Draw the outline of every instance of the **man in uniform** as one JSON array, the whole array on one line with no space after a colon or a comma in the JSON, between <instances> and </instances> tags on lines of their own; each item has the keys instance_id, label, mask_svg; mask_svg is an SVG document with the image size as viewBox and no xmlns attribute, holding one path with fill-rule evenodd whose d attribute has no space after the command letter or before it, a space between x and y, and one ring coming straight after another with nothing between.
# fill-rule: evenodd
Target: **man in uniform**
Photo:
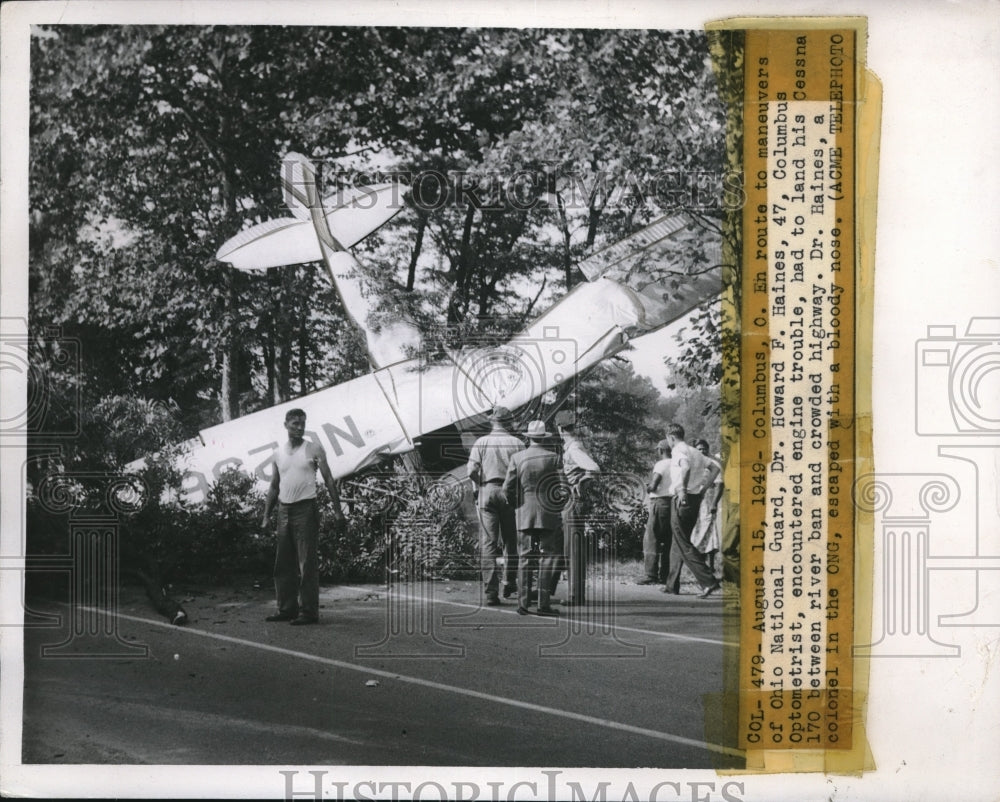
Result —
<instances>
[{"instance_id":1,"label":"man in uniform","mask_svg":"<svg viewBox=\"0 0 1000 802\"><path fill-rule=\"evenodd\" d=\"M518 597L518 614L528 615L533 575L538 572L538 615L551 616L558 614L550 605L550 591L553 576L562 547L559 536L560 512L562 504L563 486L558 456L544 441L553 436L546 430L544 421L536 420L529 423L526 434L530 441L528 448L513 455L510 460L503 490L508 502L514 506L519 544Z\"/></svg>"},{"instance_id":2,"label":"man in uniform","mask_svg":"<svg viewBox=\"0 0 1000 802\"><path fill-rule=\"evenodd\" d=\"M662 591L669 593L679 593L681 564L686 564L702 588L701 598L706 598L721 588L706 560L705 555L698 551L690 540L697 520L703 493L714 482L714 476L707 461L699 452L684 441L685 431L679 424L671 423L667 431L667 440L672 452L671 463L671 491L673 502L671 519L672 539L668 580Z\"/></svg>"},{"instance_id":3,"label":"man in uniform","mask_svg":"<svg viewBox=\"0 0 1000 802\"><path fill-rule=\"evenodd\" d=\"M564 410L556 413L556 424L563 442L562 455L563 473L569 488L569 498L562 512L563 542L563 555L559 563L567 570L568 592L563 604L570 605L585 604L587 557L585 533L586 516L589 511L588 489L594 477L600 470L599 466L587 452L575 434L575 416L572 411ZM554 595L558 582L560 571L555 571L549 593Z\"/></svg>"},{"instance_id":4,"label":"man in uniform","mask_svg":"<svg viewBox=\"0 0 1000 802\"><path fill-rule=\"evenodd\" d=\"M278 612L265 618L269 621L289 621L293 626L318 623L319 597L318 542L319 528L316 471L320 471L333 503L335 520L340 527L345 519L340 509L338 488L330 470L323 447L316 442L304 440L306 415L302 409L291 409L286 413L284 425L288 434L288 441L275 452L275 466L265 502L263 525L267 529L273 508L278 502L277 545L274 575Z\"/></svg>"},{"instance_id":5,"label":"man in uniform","mask_svg":"<svg viewBox=\"0 0 1000 802\"><path fill-rule=\"evenodd\" d=\"M506 407L496 406L491 416L492 432L477 439L471 450L468 465L468 477L478 487L477 508L480 525L480 559L487 605L494 606L501 604L499 597L500 571L496 560L505 553L505 581L503 589L503 598L509 598L516 590L518 562L518 546L514 512L503 493L503 486L511 456L524 448L524 443L507 429L514 417Z\"/></svg>"}]
</instances>

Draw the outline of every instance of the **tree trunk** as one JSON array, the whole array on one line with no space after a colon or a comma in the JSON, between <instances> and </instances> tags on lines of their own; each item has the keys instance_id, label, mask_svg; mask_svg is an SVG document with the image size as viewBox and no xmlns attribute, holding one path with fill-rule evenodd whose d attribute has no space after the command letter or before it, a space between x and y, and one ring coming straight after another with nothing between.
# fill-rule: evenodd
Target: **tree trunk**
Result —
<instances>
[{"instance_id":1,"label":"tree trunk","mask_svg":"<svg viewBox=\"0 0 1000 802\"><path fill-rule=\"evenodd\" d=\"M565 283L567 292L572 289L573 283L571 252L571 235L564 201L560 193L552 192L556 196L560 222L559 227L562 235L563 243L562 257Z\"/></svg>"},{"instance_id":2,"label":"tree trunk","mask_svg":"<svg viewBox=\"0 0 1000 802\"><path fill-rule=\"evenodd\" d=\"M220 386L220 398L222 421L228 421L240 415L238 393L239 347L236 322L239 305L238 280L238 273L230 268L225 268L226 284L222 339L223 343L222 374ZM216 149L202 135L202 141L219 166L222 204L225 220L236 220L237 214L236 190L227 161L223 153ZM223 136L228 133L223 126Z\"/></svg>"},{"instance_id":3,"label":"tree trunk","mask_svg":"<svg viewBox=\"0 0 1000 802\"><path fill-rule=\"evenodd\" d=\"M406 291L412 291L414 288L416 267L422 247L423 239L427 223L428 216L426 212L419 212L416 235L408 271L406 286Z\"/></svg>"},{"instance_id":4,"label":"tree trunk","mask_svg":"<svg viewBox=\"0 0 1000 802\"><path fill-rule=\"evenodd\" d=\"M309 315L309 302L312 296L311 291L312 276L311 272L307 272L305 278L306 283L305 303L300 313L298 331L298 367L299 389L300 395L307 394L311 385L308 356L309 346L309 331L308 327Z\"/></svg>"},{"instance_id":5,"label":"tree trunk","mask_svg":"<svg viewBox=\"0 0 1000 802\"><path fill-rule=\"evenodd\" d=\"M226 271L226 282L225 305L223 315L221 380L220 387L220 411L223 422L231 420L239 415L238 382L239 348L234 317L238 305L237 278L235 271Z\"/></svg>"},{"instance_id":6,"label":"tree trunk","mask_svg":"<svg viewBox=\"0 0 1000 802\"><path fill-rule=\"evenodd\" d=\"M467 210L464 223L453 292L449 301L447 320L448 324L454 325L460 323L467 308L467 290L469 283L469 274L472 268L471 241L474 218L476 210L474 206L470 204Z\"/></svg>"},{"instance_id":7,"label":"tree trunk","mask_svg":"<svg viewBox=\"0 0 1000 802\"><path fill-rule=\"evenodd\" d=\"M267 401L272 404L276 403L276 387L274 365L273 324L269 320L269 324L262 347L267 383Z\"/></svg>"}]
</instances>

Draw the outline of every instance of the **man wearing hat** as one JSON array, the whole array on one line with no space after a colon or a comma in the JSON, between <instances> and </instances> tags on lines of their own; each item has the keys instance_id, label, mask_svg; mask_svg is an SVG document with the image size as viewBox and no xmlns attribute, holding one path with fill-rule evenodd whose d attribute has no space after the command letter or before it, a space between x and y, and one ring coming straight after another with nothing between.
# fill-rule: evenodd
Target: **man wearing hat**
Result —
<instances>
[{"instance_id":1,"label":"man wearing hat","mask_svg":"<svg viewBox=\"0 0 1000 802\"><path fill-rule=\"evenodd\" d=\"M526 434L530 442L528 448L513 455L510 460L503 490L508 502L514 506L518 534L519 556L518 581L518 614L528 614L532 582L536 572L538 585L538 615L552 616L558 614L550 605L550 588L562 549L559 534L560 516L564 498L564 487L557 454L551 449L546 441L552 437L541 420L529 422Z\"/></svg>"},{"instance_id":2,"label":"man wearing hat","mask_svg":"<svg viewBox=\"0 0 1000 802\"><path fill-rule=\"evenodd\" d=\"M570 491L569 499L562 512L563 540L563 556L559 563L566 568L568 586L566 604L577 605L585 603L587 556L585 540L585 524L588 511L587 489L594 477L600 470L599 466L587 452L575 433L575 414L569 410L563 410L557 413L555 421L563 442L563 472ZM550 591L554 595L559 577L559 571L555 571Z\"/></svg>"},{"instance_id":3,"label":"man wearing hat","mask_svg":"<svg viewBox=\"0 0 1000 802\"><path fill-rule=\"evenodd\" d=\"M671 449L669 441L665 439L657 443L658 460L653 467L651 478L646 487L649 498L649 517L643 542L645 578L639 581L639 585L666 584L669 573L672 536L671 531Z\"/></svg>"},{"instance_id":4,"label":"man wearing hat","mask_svg":"<svg viewBox=\"0 0 1000 802\"><path fill-rule=\"evenodd\" d=\"M496 406L491 416L492 426L491 432L477 439L471 450L468 465L468 476L478 487L477 508L481 531L480 538L480 553L482 574L488 606L499 606L500 571L496 561L502 554L506 554L504 598L510 597L516 588L518 549L514 512L503 493L503 486L511 456L525 448L523 442L509 431L508 427L514 419L512 413L504 406Z\"/></svg>"}]
</instances>

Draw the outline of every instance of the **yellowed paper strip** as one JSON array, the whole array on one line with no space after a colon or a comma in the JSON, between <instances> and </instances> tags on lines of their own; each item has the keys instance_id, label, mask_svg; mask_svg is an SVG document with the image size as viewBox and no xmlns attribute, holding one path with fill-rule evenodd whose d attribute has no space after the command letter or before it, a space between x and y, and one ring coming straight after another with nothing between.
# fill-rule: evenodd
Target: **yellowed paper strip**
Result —
<instances>
[{"instance_id":1,"label":"yellowed paper strip","mask_svg":"<svg viewBox=\"0 0 1000 802\"><path fill-rule=\"evenodd\" d=\"M735 410L726 470L740 490L729 498L727 528L738 526L741 556L737 734L750 771L857 771L869 766L863 723L866 671L858 672L852 649L857 636L863 640L870 620L870 567L856 552L870 537L855 511L851 491L860 466L869 460L870 348L870 300L860 290L871 282L875 206L858 207L859 198L874 198L878 111L877 87L863 71L864 23L863 19L730 20L709 28L742 37L742 90L738 112L743 134L738 154L746 192L741 212L731 224L739 229L741 271L727 297L739 366L736 391L726 398Z\"/></svg>"}]
</instances>

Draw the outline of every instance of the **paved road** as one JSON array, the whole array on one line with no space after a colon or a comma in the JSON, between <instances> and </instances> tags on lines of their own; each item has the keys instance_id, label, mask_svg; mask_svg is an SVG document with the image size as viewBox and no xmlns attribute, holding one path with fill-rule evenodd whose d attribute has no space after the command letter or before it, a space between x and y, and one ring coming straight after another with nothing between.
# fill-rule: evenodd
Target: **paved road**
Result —
<instances>
[{"instance_id":1,"label":"paved road","mask_svg":"<svg viewBox=\"0 0 1000 802\"><path fill-rule=\"evenodd\" d=\"M71 607L35 602L36 610L60 614L62 627L26 628L23 751L25 763L84 763L663 767L717 768L741 765L720 704L724 663L736 650L724 644L722 600L664 596L654 587L607 585L604 604L564 609L560 620L517 616L514 607L480 608L476 582L438 582L425 585L403 585L390 596L382 586L324 588L320 625L300 627L262 621L274 606L268 589L198 592L184 598L191 623L175 628L157 615L137 591L123 590L115 619L79 609L75 626ZM73 626L84 633L91 624L108 627L104 634L66 639Z\"/></svg>"}]
</instances>

